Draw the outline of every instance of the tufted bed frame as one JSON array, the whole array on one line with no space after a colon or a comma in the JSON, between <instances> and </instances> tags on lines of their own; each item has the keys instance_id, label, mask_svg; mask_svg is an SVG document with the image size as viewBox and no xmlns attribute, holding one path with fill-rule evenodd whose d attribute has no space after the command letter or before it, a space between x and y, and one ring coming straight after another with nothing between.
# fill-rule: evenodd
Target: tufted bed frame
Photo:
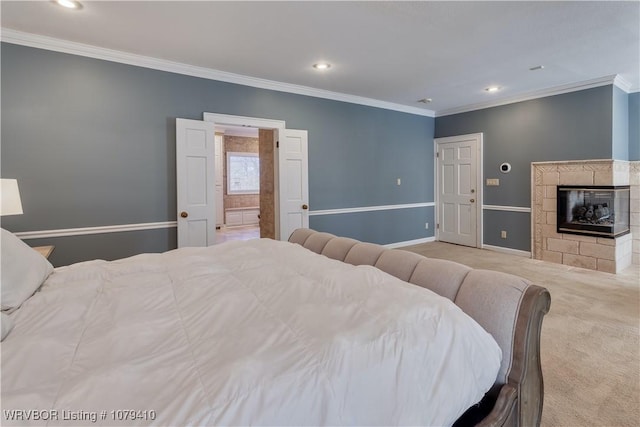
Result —
<instances>
[{"instance_id":1,"label":"tufted bed frame","mask_svg":"<svg viewBox=\"0 0 640 427\"><path fill-rule=\"evenodd\" d=\"M296 229L288 240L319 254L354 265L372 265L402 280L431 290L453 302L491 334L502 349L503 358L496 382L480 403L470 408L454 425L459 426L475 425L482 426L539 426L543 403L543 380L540 359L540 337L542 321L550 306L550 295L546 288L537 286L517 276L499 272L475 269L455 262L428 258L412 252L385 248L381 246L308 229Z\"/></svg>"}]
</instances>

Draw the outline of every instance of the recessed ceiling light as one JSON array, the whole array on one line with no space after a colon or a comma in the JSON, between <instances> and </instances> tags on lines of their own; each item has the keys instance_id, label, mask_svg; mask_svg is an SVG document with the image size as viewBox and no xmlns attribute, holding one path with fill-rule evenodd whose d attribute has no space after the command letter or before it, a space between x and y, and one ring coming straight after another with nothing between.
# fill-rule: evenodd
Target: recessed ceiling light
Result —
<instances>
[{"instance_id":1,"label":"recessed ceiling light","mask_svg":"<svg viewBox=\"0 0 640 427\"><path fill-rule=\"evenodd\" d=\"M82 5L79 1L71 0L55 0L55 3L66 8L80 10L78 9L82 9Z\"/></svg>"},{"instance_id":2,"label":"recessed ceiling light","mask_svg":"<svg viewBox=\"0 0 640 427\"><path fill-rule=\"evenodd\" d=\"M485 88L485 91L490 92L490 93L499 91L501 88L497 86L492 86Z\"/></svg>"},{"instance_id":3,"label":"recessed ceiling light","mask_svg":"<svg viewBox=\"0 0 640 427\"><path fill-rule=\"evenodd\" d=\"M321 62L314 64L313 67L318 70L326 70L330 68L331 68L331 64L325 62Z\"/></svg>"}]
</instances>

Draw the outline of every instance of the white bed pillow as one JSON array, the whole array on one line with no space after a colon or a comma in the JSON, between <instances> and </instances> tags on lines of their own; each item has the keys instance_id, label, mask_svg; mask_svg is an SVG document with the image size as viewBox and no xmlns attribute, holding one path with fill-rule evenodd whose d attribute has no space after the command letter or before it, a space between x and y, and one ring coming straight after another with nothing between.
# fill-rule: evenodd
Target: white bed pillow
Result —
<instances>
[{"instance_id":1,"label":"white bed pillow","mask_svg":"<svg viewBox=\"0 0 640 427\"><path fill-rule=\"evenodd\" d=\"M13 310L17 308L37 290L53 270L53 266L40 254L7 230L1 228L1 244L0 248L1 254L0 299L0 306L2 310Z\"/></svg>"},{"instance_id":2,"label":"white bed pillow","mask_svg":"<svg viewBox=\"0 0 640 427\"><path fill-rule=\"evenodd\" d=\"M13 327L13 322L11 318L5 313L1 312L3 313L0 313L0 321L1 337L0 341L4 341L5 338L9 333Z\"/></svg>"}]
</instances>

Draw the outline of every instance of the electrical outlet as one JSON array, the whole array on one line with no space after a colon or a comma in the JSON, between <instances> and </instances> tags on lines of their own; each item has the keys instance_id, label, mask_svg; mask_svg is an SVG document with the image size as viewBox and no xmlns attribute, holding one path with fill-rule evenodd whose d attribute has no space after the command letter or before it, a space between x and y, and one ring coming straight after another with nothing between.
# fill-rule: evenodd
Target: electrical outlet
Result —
<instances>
[{"instance_id":1,"label":"electrical outlet","mask_svg":"<svg viewBox=\"0 0 640 427\"><path fill-rule=\"evenodd\" d=\"M498 186L500 185L499 181L500 181L499 179L495 179L487 178L486 181L486 185L489 186Z\"/></svg>"},{"instance_id":2,"label":"electrical outlet","mask_svg":"<svg viewBox=\"0 0 640 427\"><path fill-rule=\"evenodd\" d=\"M507 237L507 231L503 230L501 232L501 237L502 239L506 239Z\"/></svg>"},{"instance_id":3,"label":"electrical outlet","mask_svg":"<svg viewBox=\"0 0 640 427\"><path fill-rule=\"evenodd\" d=\"M425 224L425 229L429 230L427 229L429 229L429 224L427 221Z\"/></svg>"}]
</instances>

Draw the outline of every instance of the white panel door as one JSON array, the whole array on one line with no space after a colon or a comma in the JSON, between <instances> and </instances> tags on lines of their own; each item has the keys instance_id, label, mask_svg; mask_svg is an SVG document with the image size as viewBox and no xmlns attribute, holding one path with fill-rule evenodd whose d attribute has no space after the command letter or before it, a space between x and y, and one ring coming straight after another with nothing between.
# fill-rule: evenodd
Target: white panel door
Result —
<instances>
[{"instance_id":1,"label":"white panel door","mask_svg":"<svg viewBox=\"0 0 640 427\"><path fill-rule=\"evenodd\" d=\"M182 119L176 119L176 152L178 247L195 246L208 246L215 243L215 159L214 123Z\"/></svg>"},{"instance_id":2,"label":"white panel door","mask_svg":"<svg viewBox=\"0 0 640 427\"><path fill-rule=\"evenodd\" d=\"M279 240L287 240L293 231L298 228L308 228L309 224L308 187L308 134L306 130L293 130L285 129L278 132L278 149L279 205L280 209L279 216Z\"/></svg>"},{"instance_id":3,"label":"white panel door","mask_svg":"<svg viewBox=\"0 0 640 427\"><path fill-rule=\"evenodd\" d=\"M453 243L474 247L478 246L479 209L481 205L479 188L481 183L479 175L478 157L479 149L479 134L459 137L443 138L436 141L438 154L437 161L438 211L438 240Z\"/></svg>"}]
</instances>

